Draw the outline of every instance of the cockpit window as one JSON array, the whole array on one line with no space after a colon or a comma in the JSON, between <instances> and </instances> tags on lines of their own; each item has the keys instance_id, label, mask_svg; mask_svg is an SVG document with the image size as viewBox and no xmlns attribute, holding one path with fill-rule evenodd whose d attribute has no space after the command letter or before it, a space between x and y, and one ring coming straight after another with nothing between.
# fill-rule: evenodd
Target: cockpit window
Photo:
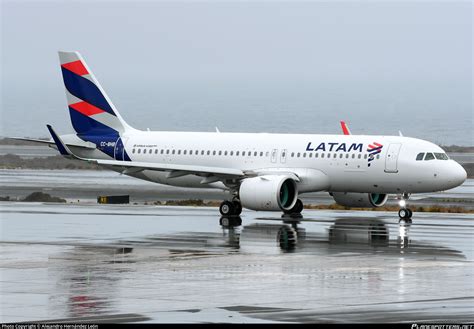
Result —
<instances>
[{"instance_id":1,"label":"cockpit window","mask_svg":"<svg viewBox=\"0 0 474 329\"><path fill-rule=\"evenodd\" d=\"M447 155L444 153L434 153L434 154L436 158L436 159L441 160L447 160L449 159Z\"/></svg>"},{"instance_id":2,"label":"cockpit window","mask_svg":"<svg viewBox=\"0 0 474 329\"><path fill-rule=\"evenodd\" d=\"M419 153L416 158L417 161L419 161L423 160L424 154L425 153Z\"/></svg>"},{"instance_id":3,"label":"cockpit window","mask_svg":"<svg viewBox=\"0 0 474 329\"><path fill-rule=\"evenodd\" d=\"M425 162L427 160L432 160L436 158L434 156L433 153L426 153L425 160L424 158Z\"/></svg>"}]
</instances>

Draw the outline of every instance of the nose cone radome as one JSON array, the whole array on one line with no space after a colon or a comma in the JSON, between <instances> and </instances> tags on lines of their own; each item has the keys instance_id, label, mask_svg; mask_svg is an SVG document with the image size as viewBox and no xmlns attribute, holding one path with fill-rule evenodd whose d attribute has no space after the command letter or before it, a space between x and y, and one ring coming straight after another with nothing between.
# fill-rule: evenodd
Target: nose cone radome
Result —
<instances>
[{"instance_id":1,"label":"nose cone radome","mask_svg":"<svg viewBox=\"0 0 474 329\"><path fill-rule=\"evenodd\" d=\"M449 175L449 183L453 185L453 187L455 187L463 184L467 178L467 173L465 169L459 164L457 162L453 161Z\"/></svg>"}]
</instances>

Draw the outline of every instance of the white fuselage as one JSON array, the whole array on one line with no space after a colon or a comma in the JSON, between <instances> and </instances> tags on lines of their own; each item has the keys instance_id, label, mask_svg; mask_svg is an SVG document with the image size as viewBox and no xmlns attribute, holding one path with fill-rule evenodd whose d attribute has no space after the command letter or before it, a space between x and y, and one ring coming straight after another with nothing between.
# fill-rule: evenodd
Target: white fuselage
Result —
<instances>
[{"instance_id":1,"label":"white fuselage","mask_svg":"<svg viewBox=\"0 0 474 329\"><path fill-rule=\"evenodd\" d=\"M340 135L281 134L255 133L158 132L134 130L121 136L127 153L132 161L166 163L233 168L251 172L269 172L290 171L296 173L301 180L297 183L299 192L325 191L332 192L411 193L429 192L445 190L462 184L466 177L464 169L455 161L437 159L416 161L417 155L422 152L445 153L442 149L434 144L420 139L394 136ZM167 185L201 188L226 188L222 182L203 183L203 177L191 174L172 177L166 172L146 170L136 173L125 173L131 176ZM370 160L369 145L382 145L381 151ZM97 158L100 152L94 153Z\"/></svg>"}]
</instances>

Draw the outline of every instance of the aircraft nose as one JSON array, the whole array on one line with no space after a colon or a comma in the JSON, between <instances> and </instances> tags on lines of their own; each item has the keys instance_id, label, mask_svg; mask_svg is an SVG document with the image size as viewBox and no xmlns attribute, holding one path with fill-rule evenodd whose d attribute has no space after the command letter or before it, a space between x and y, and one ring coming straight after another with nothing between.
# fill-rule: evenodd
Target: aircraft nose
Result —
<instances>
[{"instance_id":1,"label":"aircraft nose","mask_svg":"<svg viewBox=\"0 0 474 329\"><path fill-rule=\"evenodd\" d=\"M452 169L450 170L449 179L453 184L453 185L458 186L464 183L467 178L467 173L465 169L458 163L454 161L453 162Z\"/></svg>"}]
</instances>

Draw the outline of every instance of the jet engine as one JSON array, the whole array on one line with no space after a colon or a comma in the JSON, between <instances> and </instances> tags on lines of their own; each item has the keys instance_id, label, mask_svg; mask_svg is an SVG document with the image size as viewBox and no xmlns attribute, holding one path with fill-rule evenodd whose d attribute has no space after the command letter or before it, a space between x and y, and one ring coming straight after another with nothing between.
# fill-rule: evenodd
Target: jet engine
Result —
<instances>
[{"instance_id":1,"label":"jet engine","mask_svg":"<svg viewBox=\"0 0 474 329\"><path fill-rule=\"evenodd\" d=\"M254 210L263 210L274 211L289 210L295 205L298 195L296 183L291 177L283 175L264 175L256 177L244 179L241 183L239 193L240 200L243 207Z\"/></svg>"},{"instance_id":2,"label":"jet engine","mask_svg":"<svg viewBox=\"0 0 474 329\"><path fill-rule=\"evenodd\" d=\"M379 207L383 206L386 202L388 198L388 194L368 193L353 193L339 192L335 192L330 195L332 195L337 204L344 206L351 207Z\"/></svg>"}]
</instances>

